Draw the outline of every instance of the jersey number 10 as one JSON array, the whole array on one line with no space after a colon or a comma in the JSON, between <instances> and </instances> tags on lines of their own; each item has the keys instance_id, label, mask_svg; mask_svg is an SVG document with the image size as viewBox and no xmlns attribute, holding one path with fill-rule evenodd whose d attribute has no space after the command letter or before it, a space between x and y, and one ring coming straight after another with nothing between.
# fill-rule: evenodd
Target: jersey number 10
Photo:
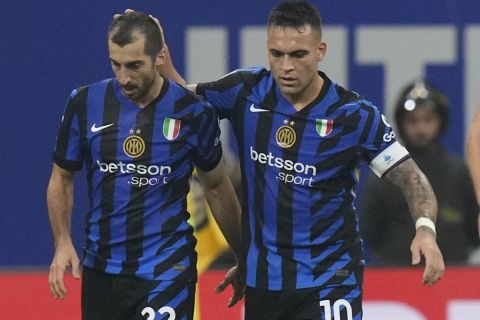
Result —
<instances>
[{"instance_id":1,"label":"jersey number 10","mask_svg":"<svg viewBox=\"0 0 480 320\"><path fill-rule=\"evenodd\" d=\"M325 318L325 320L341 320L345 318L340 318L340 310L342 306L346 310L347 316L344 320L352 320L352 309L350 303L346 300L342 299L341 299L334 301L333 308L330 300L321 300L320 302L320 306L324 308ZM332 319L332 308L333 309L333 313L334 315Z\"/></svg>"}]
</instances>

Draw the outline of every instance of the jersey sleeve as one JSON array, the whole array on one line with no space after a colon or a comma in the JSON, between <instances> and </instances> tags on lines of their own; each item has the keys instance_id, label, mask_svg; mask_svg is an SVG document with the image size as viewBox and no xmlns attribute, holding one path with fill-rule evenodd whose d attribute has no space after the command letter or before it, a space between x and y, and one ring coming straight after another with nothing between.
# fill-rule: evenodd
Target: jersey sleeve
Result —
<instances>
[{"instance_id":1,"label":"jersey sleeve","mask_svg":"<svg viewBox=\"0 0 480 320\"><path fill-rule=\"evenodd\" d=\"M70 95L66 106L58 132L53 154L53 160L55 164L68 171L79 171L82 167L84 157L84 153L82 145L82 132L84 132L84 128L82 128L82 123L84 118L84 107L82 104L82 97L87 93L74 90Z\"/></svg>"},{"instance_id":2,"label":"jersey sleeve","mask_svg":"<svg viewBox=\"0 0 480 320\"><path fill-rule=\"evenodd\" d=\"M231 113L236 103L237 96L245 83L244 75L246 71L236 70L215 81L197 84L196 90L197 94L204 96L215 108L218 114L221 119L230 118Z\"/></svg>"},{"instance_id":3,"label":"jersey sleeve","mask_svg":"<svg viewBox=\"0 0 480 320\"><path fill-rule=\"evenodd\" d=\"M206 103L202 103L202 107L196 117L197 146L195 150L193 158L196 166L205 171L209 171L215 168L222 158L222 148L220 138L220 131L217 114L213 106L205 102Z\"/></svg>"},{"instance_id":4,"label":"jersey sleeve","mask_svg":"<svg viewBox=\"0 0 480 320\"><path fill-rule=\"evenodd\" d=\"M394 167L410 157L409 153L405 147L396 140L396 136L392 128L387 119L375 106L366 104L363 105L366 116L366 121L362 121L363 125L360 143L362 147L366 151L363 156L368 163L371 170L379 177L383 176Z\"/></svg>"}]
</instances>

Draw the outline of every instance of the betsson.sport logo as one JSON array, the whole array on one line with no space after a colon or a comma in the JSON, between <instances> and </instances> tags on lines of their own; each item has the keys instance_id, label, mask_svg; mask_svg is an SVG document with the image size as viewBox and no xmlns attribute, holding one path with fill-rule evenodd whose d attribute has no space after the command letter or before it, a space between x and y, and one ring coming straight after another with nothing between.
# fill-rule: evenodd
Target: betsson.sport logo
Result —
<instances>
[{"instance_id":1,"label":"betsson.sport logo","mask_svg":"<svg viewBox=\"0 0 480 320\"><path fill-rule=\"evenodd\" d=\"M291 160L276 157L270 152L267 154L255 151L251 145L250 147L250 159L258 163L263 164L271 167L275 167L282 170L278 173L277 179L285 183L285 184L290 183L303 186L312 187L317 171L315 166L311 165L307 165L300 162L294 162Z\"/></svg>"},{"instance_id":2,"label":"betsson.sport logo","mask_svg":"<svg viewBox=\"0 0 480 320\"><path fill-rule=\"evenodd\" d=\"M121 175L131 175L130 179L127 183L138 187L160 185L168 184L169 175L172 171L171 166L143 165L144 164L125 163L121 161L114 163L103 163L97 160L97 164L99 168L100 172Z\"/></svg>"}]
</instances>

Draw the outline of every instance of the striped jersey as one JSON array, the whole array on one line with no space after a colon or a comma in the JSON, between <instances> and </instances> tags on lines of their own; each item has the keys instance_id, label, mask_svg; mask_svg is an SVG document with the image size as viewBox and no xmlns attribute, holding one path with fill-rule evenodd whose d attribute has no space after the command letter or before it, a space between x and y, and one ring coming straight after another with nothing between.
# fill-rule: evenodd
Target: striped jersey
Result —
<instances>
[{"instance_id":1,"label":"striped jersey","mask_svg":"<svg viewBox=\"0 0 480 320\"><path fill-rule=\"evenodd\" d=\"M196 281L196 256L193 229L187 222L186 197L189 190L189 180L195 165L206 171L213 169L220 162L222 152L219 137L220 132L214 108L186 89L166 79L159 95L154 101L144 108L138 107L123 96L117 80L109 79L73 91L70 95L59 131L53 157L56 164L69 171L80 170L85 162L88 183L90 207L87 217L87 242L84 250L83 265L109 273L132 275L147 279Z\"/></svg>"},{"instance_id":2,"label":"striped jersey","mask_svg":"<svg viewBox=\"0 0 480 320\"><path fill-rule=\"evenodd\" d=\"M343 285L361 285L361 279L354 274L361 274L364 265L362 243L359 233L357 217L353 202L355 198L354 188L358 181L358 170L361 160L367 161L374 172L380 176L409 156L405 148L398 143L392 130L386 119L372 103L332 82L324 73L319 73L324 80L324 85L315 100L298 112L281 94L270 72L262 68L236 70L217 81L197 85L197 92L205 97L214 106L221 117L230 119L238 144L243 186L242 218L243 248L246 258L246 278L248 286L276 290Z\"/></svg>"}]
</instances>

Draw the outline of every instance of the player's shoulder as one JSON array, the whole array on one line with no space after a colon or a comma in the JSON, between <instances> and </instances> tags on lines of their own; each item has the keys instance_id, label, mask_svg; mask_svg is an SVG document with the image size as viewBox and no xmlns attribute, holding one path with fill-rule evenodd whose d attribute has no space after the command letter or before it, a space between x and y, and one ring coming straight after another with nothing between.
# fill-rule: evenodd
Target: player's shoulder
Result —
<instances>
[{"instance_id":1,"label":"player's shoulder","mask_svg":"<svg viewBox=\"0 0 480 320\"><path fill-rule=\"evenodd\" d=\"M108 84L113 82L113 78L110 78L88 84L84 85L82 85L72 90L70 94L70 98L73 98L79 95L86 95L89 90L101 87L106 87Z\"/></svg>"},{"instance_id":2,"label":"player's shoulder","mask_svg":"<svg viewBox=\"0 0 480 320\"><path fill-rule=\"evenodd\" d=\"M188 105L202 104L206 103L204 97L195 93L195 92L191 90L187 87L183 85L171 80L167 80L168 90L172 95L176 97L177 101L182 101L183 104Z\"/></svg>"},{"instance_id":3,"label":"player's shoulder","mask_svg":"<svg viewBox=\"0 0 480 320\"><path fill-rule=\"evenodd\" d=\"M345 88L337 84L333 84L336 92L338 96L338 100L339 108L346 109L351 112L352 111L361 111L369 113L372 112L378 112L379 110L375 104L364 96L360 95L358 92L351 90Z\"/></svg>"},{"instance_id":4,"label":"player's shoulder","mask_svg":"<svg viewBox=\"0 0 480 320\"><path fill-rule=\"evenodd\" d=\"M210 110L214 110L213 106L202 96L197 94L191 90L187 87L176 82L169 80L169 90L171 90L173 94L177 96L177 104L182 106L182 109L188 109L192 111L196 114L206 111L210 112Z\"/></svg>"},{"instance_id":5,"label":"player's shoulder","mask_svg":"<svg viewBox=\"0 0 480 320\"><path fill-rule=\"evenodd\" d=\"M228 80L232 82L237 82L252 87L256 85L261 79L272 75L271 74L270 71L263 67L258 66L254 67L248 67L236 69L229 73L223 76L220 80Z\"/></svg>"},{"instance_id":6,"label":"player's shoulder","mask_svg":"<svg viewBox=\"0 0 480 320\"><path fill-rule=\"evenodd\" d=\"M269 74L271 72L264 67L260 66L253 66L251 67L238 68L231 73L236 73L244 77L247 77L251 75L258 76L263 76Z\"/></svg>"}]
</instances>

